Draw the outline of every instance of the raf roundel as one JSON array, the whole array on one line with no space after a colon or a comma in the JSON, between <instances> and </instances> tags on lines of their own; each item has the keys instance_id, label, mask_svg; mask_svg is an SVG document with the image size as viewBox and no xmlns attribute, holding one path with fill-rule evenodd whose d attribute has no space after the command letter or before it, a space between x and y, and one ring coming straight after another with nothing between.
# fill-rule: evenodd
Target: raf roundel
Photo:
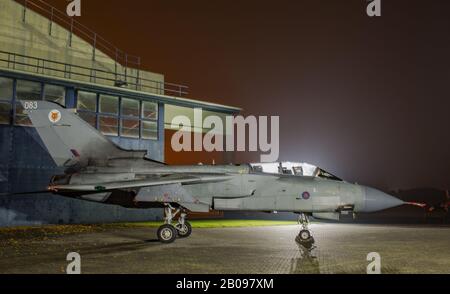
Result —
<instances>
[{"instance_id":1,"label":"raf roundel","mask_svg":"<svg viewBox=\"0 0 450 294\"><path fill-rule=\"evenodd\" d=\"M61 117L61 112L58 110L54 110L50 111L50 112L48 117L50 121L50 122L55 123L59 122L60 121L62 116Z\"/></svg>"},{"instance_id":2,"label":"raf roundel","mask_svg":"<svg viewBox=\"0 0 450 294\"><path fill-rule=\"evenodd\" d=\"M309 192L306 191L302 193L302 197L305 201L306 200L310 199L311 196Z\"/></svg>"}]
</instances>

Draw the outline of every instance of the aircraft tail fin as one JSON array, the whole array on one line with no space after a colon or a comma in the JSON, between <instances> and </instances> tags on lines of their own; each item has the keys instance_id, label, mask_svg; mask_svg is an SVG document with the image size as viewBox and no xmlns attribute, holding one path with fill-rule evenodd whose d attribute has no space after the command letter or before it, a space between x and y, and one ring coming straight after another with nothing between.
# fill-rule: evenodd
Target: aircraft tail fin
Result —
<instances>
[{"instance_id":1,"label":"aircraft tail fin","mask_svg":"<svg viewBox=\"0 0 450 294\"><path fill-rule=\"evenodd\" d=\"M70 167L76 165L85 166L89 164L100 165L105 164L109 159L120 158L144 158L146 151L127 151L121 149L89 124L79 117L79 115L74 111L69 110L55 103L46 101L21 101L24 108L51 156L57 165L61 167Z\"/></svg>"}]
</instances>

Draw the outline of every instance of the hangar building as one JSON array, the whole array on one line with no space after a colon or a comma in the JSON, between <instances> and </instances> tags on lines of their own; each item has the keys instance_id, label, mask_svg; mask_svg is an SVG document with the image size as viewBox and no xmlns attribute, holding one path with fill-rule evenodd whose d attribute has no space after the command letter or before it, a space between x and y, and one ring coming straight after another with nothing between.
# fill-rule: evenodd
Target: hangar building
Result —
<instances>
[{"instance_id":1,"label":"hangar building","mask_svg":"<svg viewBox=\"0 0 450 294\"><path fill-rule=\"evenodd\" d=\"M170 147L170 136L175 130L170 128L171 118L181 114L192 117L194 108L202 108L204 117L213 114L223 117L239 113L239 108L198 101L186 98L188 87L166 82L163 75L140 69L140 58L125 53L97 34L72 18L41 0L1 0L0 5L0 226L30 225L62 223L83 223L150 220L162 218L162 210L135 210L80 201L47 194L25 194L38 191L45 191L52 175L64 173L57 169L19 102L21 100L51 100L69 108L76 108L80 116L111 139L122 148L148 151L148 157L155 160L174 164L175 156ZM225 152L208 159L220 163L231 161ZM203 126L194 126L197 131L204 132Z\"/></svg>"}]
</instances>

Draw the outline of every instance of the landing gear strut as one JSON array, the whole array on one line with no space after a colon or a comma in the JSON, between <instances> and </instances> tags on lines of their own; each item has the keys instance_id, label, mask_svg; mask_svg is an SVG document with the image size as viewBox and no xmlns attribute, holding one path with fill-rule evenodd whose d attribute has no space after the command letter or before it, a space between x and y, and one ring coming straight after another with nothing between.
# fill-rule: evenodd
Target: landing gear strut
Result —
<instances>
[{"instance_id":1,"label":"landing gear strut","mask_svg":"<svg viewBox=\"0 0 450 294\"><path fill-rule=\"evenodd\" d=\"M175 209L168 203L165 208L165 220L164 218L165 223L159 227L157 234L159 241L166 244L174 242L177 236L181 238L185 238L190 236L192 232L192 228L189 222L185 221L187 213L181 208ZM177 223L173 226L172 223L173 219L178 215L176 214L180 214Z\"/></svg>"},{"instance_id":2,"label":"landing gear strut","mask_svg":"<svg viewBox=\"0 0 450 294\"><path fill-rule=\"evenodd\" d=\"M181 212L179 217L178 222L175 226L178 232L178 236L181 238L186 238L190 236L192 232L192 227L190 223L185 220L187 214L185 212Z\"/></svg>"},{"instance_id":3,"label":"landing gear strut","mask_svg":"<svg viewBox=\"0 0 450 294\"><path fill-rule=\"evenodd\" d=\"M302 213L301 213L298 218L298 222L301 226L301 229L298 235L295 240L297 244L303 247L307 250L310 251L314 249L315 240L311 233L311 232L308 227L309 225L309 220L306 214Z\"/></svg>"}]
</instances>

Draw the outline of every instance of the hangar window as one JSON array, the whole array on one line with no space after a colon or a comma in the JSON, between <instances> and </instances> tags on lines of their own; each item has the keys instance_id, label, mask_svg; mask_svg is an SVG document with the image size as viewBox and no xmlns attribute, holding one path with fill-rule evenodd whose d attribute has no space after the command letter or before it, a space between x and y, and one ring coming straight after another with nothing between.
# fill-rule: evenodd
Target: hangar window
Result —
<instances>
[{"instance_id":1,"label":"hangar window","mask_svg":"<svg viewBox=\"0 0 450 294\"><path fill-rule=\"evenodd\" d=\"M113 136L118 136L118 121L117 117L107 116L99 116L99 129L104 135Z\"/></svg>"},{"instance_id":2,"label":"hangar window","mask_svg":"<svg viewBox=\"0 0 450 294\"><path fill-rule=\"evenodd\" d=\"M150 139L157 140L158 138L158 132L157 123L152 121L142 121L142 138L145 139Z\"/></svg>"},{"instance_id":3,"label":"hangar window","mask_svg":"<svg viewBox=\"0 0 450 294\"><path fill-rule=\"evenodd\" d=\"M105 95L101 94L99 100L99 112L118 115L119 111L119 101L118 97L107 95Z\"/></svg>"},{"instance_id":4,"label":"hangar window","mask_svg":"<svg viewBox=\"0 0 450 294\"><path fill-rule=\"evenodd\" d=\"M17 80L16 93L17 99L20 100L41 100L41 83L37 82L30 81L24 80Z\"/></svg>"},{"instance_id":5,"label":"hangar window","mask_svg":"<svg viewBox=\"0 0 450 294\"><path fill-rule=\"evenodd\" d=\"M157 103L156 103L144 101L142 103L142 118L146 120L157 120L158 118L158 107Z\"/></svg>"},{"instance_id":6,"label":"hangar window","mask_svg":"<svg viewBox=\"0 0 450 294\"><path fill-rule=\"evenodd\" d=\"M113 136L118 136L118 132L119 128L118 125L119 120L117 116L118 116L119 112L119 97L115 96L100 94L99 99L99 111L101 114L98 119L99 121L99 129L104 135Z\"/></svg>"},{"instance_id":7,"label":"hangar window","mask_svg":"<svg viewBox=\"0 0 450 294\"><path fill-rule=\"evenodd\" d=\"M65 92L65 87L53 85L46 84L45 86L44 84L44 98L45 100L55 102L63 106L65 106L65 96L66 90Z\"/></svg>"},{"instance_id":8,"label":"hangar window","mask_svg":"<svg viewBox=\"0 0 450 294\"><path fill-rule=\"evenodd\" d=\"M11 101L13 96L13 80L11 79L0 77L0 100L7 100Z\"/></svg>"},{"instance_id":9,"label":"hangar window","mask_svg":"<svg viewBox=\"0 0 450 294\"><path fill-rule=\"evenodd\" d=\"M121 136L125 137L134 138L139 138L139 120L135 119L131 119L123 118L121 120Z\"/></svg>"},{"instance_id":10,"label":"hangar window","mask_svg":"<svg viewBox=\"0 0 450 294\"><path fill-rule=\"evenodd\" d=\"M139 101L134 99L124 98L122 98L122 105L121 110L122 110L121 114L122 116L126 116L139 117Z\"/></svg>"},{"instance_id":11,"label":"hangar window","mask_svg":"<svg viewBox=\"0 0 450 294\"><path fill-rule=\"evenodd\" d=\"M11 103L9 102L4 101L0 101L0 124L6 125L4 124L10 124L11 107Z\"/></svg>"},{"instance_id":12,"label":"hangar window","mask_svg":"<svg viewBox=\"0 0 450 294\"><path fill-rule=\"evenodd\" d=\"M32 124L32 123L25 110L22 104L20 103L16 103L16 108L15 125L22 126L31 126Z\"/></svg>"},{"instance_id":13,"label":"hangar window","mask_svg":"<svg viewBox=\"0 0 450 294\"><path fill-rule=\"evenodd\" d=\"M142 102L139 100L125 97L121 98L115 96L104 94L98 94L91 92L79 91L77 102L78 113L80 117L105 135L110 136L118 136L137 139L158 139L158 104L153 102L146 101Z\"/></svg>"},{"instance_id":14,"label":"hangar window","mask_svg":"<svg viewBox=\"0 0 450 294\"><path fill-rule=\"evenodd\" d=\"M97 95L98 94L89 92L79 91L78 93L77 106L78 110L90 111L95 112L97 111Z\"/></svg>"},{"instance_id":15,"label":"hangar window","mask_svg":"<svg viewBox=\"0 0 450 294\"><path fill-rule=\"evenodd\" d=\"M81 118L88 123L94 128L97 128L96 124L97 120L96 119L96 115L92 113L86 112L79 112L78 114L80 117Z\"/></svg>"},{"instance_id":16,"label":"hangar window","mask_svg":"<svg viewBox=\"0 0 450 294\"><path fill-rule=\"evenodd\" d=\"M141 135L143 139L149 139L158 140L158 126L157 122L158 116L158 104L153 102L143 101L142 106L141 119L142 117L141 125L142 133Z\"/></svg>"},{"instance_id":17,"label":"hangar window","mask_svg":"<svg viewBox=\"0 0 450 294\"><path fill-rule=\"evenodd\" d=\"M121 136L125 137L134 138L139 138L139 112L140 106L139 108L140 101L138 100L127 98L122 98L121 103Z\"/></svg>"}]
</instances>

